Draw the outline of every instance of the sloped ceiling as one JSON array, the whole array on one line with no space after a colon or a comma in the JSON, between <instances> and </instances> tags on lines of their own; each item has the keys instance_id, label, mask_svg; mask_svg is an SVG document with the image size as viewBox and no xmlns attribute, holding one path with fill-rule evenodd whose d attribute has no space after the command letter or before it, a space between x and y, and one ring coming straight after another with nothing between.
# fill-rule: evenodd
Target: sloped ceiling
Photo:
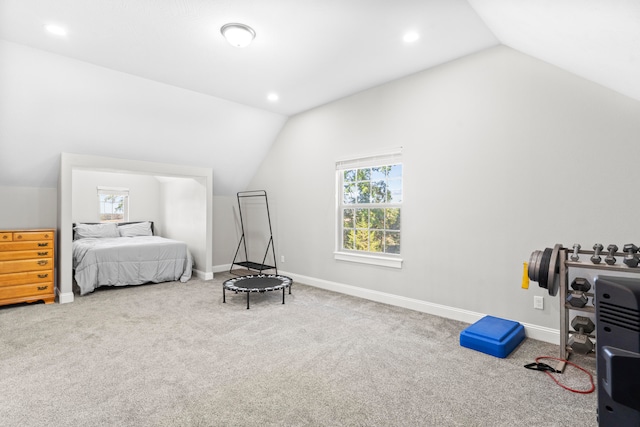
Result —
<instances>
[{"instance_id":1,"label":"sloped ceiling","mask_svg":"<svg viewBox=\"0 0 640 427\"><path fill-rule=\"evenodd\" d=\"M18 110L0 99L0 144L12 144L0 157L0 185L55 186L56 166L29 170L17 164L18 157L31 152L35 165L48 165L61 151L207 166L219 171L221 178L214 181L217 193L234 193L247 183L287 117L366 89L501 44L503 44L640 101L640 1L632 0L140 0L0 0L0 39L10 43L0 53L7 52L0 61L0 77L13 76L11 80L0 81L0 90L12 93L11 102L21 98L21 88L11 87L23 69L5 71L8 60L19 58L24 66L55 64L60 75L41 78L47 70L40 70L40 84L55 85L60 78L74 79L63 70L80 70L98 78L102 71L87 71L90 66L131 76L125 83L140 90L143 85L134 83L131 78L140 78L210 99L183 100L193 106L204 105L209 117L202 117L188 138L180 138L181 123L172 127L167 121L184 110L183 124L193 120L181 106L163 112L154 135L147 131L155 113L141 105L139 115L149 122L144 126L128 116L129 135L121 135L98 120L92 125L105 127L103 134L92 133L90 126L69 135L60 130L55 116L43 116L49 142L45 150L32 150L36 135L29 139L24 133L30 111ZM251 45L242 49L229 46L220 33L220 28L231 21L250 25L258 34ZM108 94L74 81L74 91L115 103ZM68 34L54 37L43 29L48 23L64 26ZM164 99L193 98L161 89ZM403 36L411 30L420 35L414 43L403 42ZM231 166L236 158L243 157L247 166L240 170ZM279 94L276 103L266 99L271 92ZM132 94L121 95L131 104L137 103ZM108 78L114 86L121 79L112 73ZM86 66L46 58L50 55ZM20 46L43 54L30 53L10 46ZM152 97L160 92L148 88Z\"/></svg>"},{"instance_id":2,"label":"sloped ceiling","mask_svg":"<svg viewBox=\"0 0 640 427\"><path fill-rule=\"evenodd\" d=\"M0 0L0 38L123 72L285 115L291 115L351 94L496 45L498 41L465 0L209 0ZM228 22L239 22L251 26L257 34L253 43L245 48L232 47L221 35L220 28ZM63 37L50 36L43 27L50 23L65 27L69 33ZM414 43L402 42L407 31L417 31L421 37ZM271 91L279 94L279 101L273 104L266 99Z\"/></svg>"},{"instance_id":3,"label":"sloped ceiling","mask_svg":"<svg viewBox=\"0 0 640 427\"><path fill-rule=\"evenodd\" d=\"M499 41L503 44L640 101L640 1L632 0L468 0L470 4Z\"/></svg>"}]
</instances>

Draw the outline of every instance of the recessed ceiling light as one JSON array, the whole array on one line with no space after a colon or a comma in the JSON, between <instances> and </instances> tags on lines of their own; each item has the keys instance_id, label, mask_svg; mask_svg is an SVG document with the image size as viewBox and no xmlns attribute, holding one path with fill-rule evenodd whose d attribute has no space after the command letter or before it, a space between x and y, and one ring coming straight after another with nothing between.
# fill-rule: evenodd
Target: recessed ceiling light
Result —
<instances>
[{"instance_id":1,"label":"recessed ceiling light","mask_svg":"<svg viewBox=\"0 0 640 427\"><path fill-rule=\"evenodd\" d=\"M272 102L278 101L279 97L278 94L274 93L270 93L267 97L268 100Z\"/></svg>"},{"instance_id":2,"label":"recessed ceiling light","mask_svg":"<svg viewBox=\"0 0 640 427\"><path fill-rule=\"evenodd\" d=\"M220 31L227 41L233 46L242 48L248 46L252 41L256 35L255 31L250 27L246 25L237 23L229 23L222 26Z\"/></svg>"},{"instance_id":3,"label":"recessed ceiling light","mask_svg":"<svg viewBox=\"0 0 640 427\"><path fill-rule=\"evenodd\" d=\"M420 37L418 33L414 31L410 32L408 32L403 36L403 40L408 43L411 43L417 41Z\"/></svg>"},{"instance_id":4,"label":"recessed ceiling light","mask_svg":"<svg viewBox=\"0 0 640 427\"><path fill-rule=\"evenodd\" d=\"M45 30L50 33L57 36L65 36L67 35L67 31L66 29L62 27L57 25L49 24L50 25L45 25Z\"/></svg>"}]
</instances>

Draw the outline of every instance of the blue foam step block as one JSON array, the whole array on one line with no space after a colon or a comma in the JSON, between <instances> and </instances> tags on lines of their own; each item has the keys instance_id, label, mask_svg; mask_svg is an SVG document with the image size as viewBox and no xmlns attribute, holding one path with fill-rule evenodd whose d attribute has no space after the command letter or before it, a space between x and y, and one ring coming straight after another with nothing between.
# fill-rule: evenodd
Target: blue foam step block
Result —
<instances>
[{"instance_id":1,"label":"blue foam step block","mask_svg":"<svg viewBox=\"0 0 640 427\"><path fill-rule=\"evenodd\" d=\"M522 342L525 337L524 326L517 322L503 319L491 316L486 316L463 330L460 334L460 345L478 351L501 358L505 358Z\"/></svg>"}]
</instances>

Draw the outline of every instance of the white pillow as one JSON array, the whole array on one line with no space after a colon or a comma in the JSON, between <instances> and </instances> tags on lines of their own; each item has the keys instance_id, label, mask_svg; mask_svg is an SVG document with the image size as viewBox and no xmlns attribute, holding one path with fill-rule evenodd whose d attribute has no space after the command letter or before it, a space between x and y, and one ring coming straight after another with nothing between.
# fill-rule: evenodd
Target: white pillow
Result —
<instances>
[{"instance_id":1,"label":"white pillow","mask_svg":"<svg viewBox=\"0 0 640 427\"><path fill-rule=\"evenodd\" d=\"M153 234L151 228L151 222L147 221L143 222L130 224L118 225L119 235L123 237L152 236Z\"/></svg>"},{"instance_id":2,"label":"white pillow","mask_svg":"<svg viewBox=\"0 0 640 427\"><path fill-rule=\"evenodd\" d=\"M119 237L119 233L117 227L115 223L104 223L102 224L78 224L74 227L75 235L75 239L90 238L106 238Z\"/></svg>"}]
</instances>

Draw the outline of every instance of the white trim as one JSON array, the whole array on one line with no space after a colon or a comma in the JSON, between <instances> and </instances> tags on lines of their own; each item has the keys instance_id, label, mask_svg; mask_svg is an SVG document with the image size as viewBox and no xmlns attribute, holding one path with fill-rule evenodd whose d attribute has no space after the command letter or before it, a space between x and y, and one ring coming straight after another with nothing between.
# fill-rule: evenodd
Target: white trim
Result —
<instances>
[{"instance_id":1,"label":"white trim","mask_svg":"<svg viewBox=\"0 0 640 427\"><path fill-rule=\"evenodd\" d=\"M310 277L288 272L278 272L306 285L378 302L392 305L471 324L486 316L485 314L415 299L372 290L335 282ZM560 334L559 330L526 323L519 322L525 327L526 336L533 339L559 345L560 341Z\"/></svg>"},{"instance_id":2,"label":"white trim","mask_svg":"<svg viewBox=\"0 0 640 427\"><path fill-rule=\"evenodd\" d=\"M334 259L341 261L344 261L375 265L393 268L402 268L402 258L396 257L387 257L368 254L351 253L335 251L334 254Z\"/></svg>"},{"instance_id":3,"label":"white trim","mask_svg":"<svg viewBox=\"0 0 640 427\"><path fill-rule=\"evenodd\" d=\"M213 280L214 276L213 272L204 272L200 270L194 269L193 268L193 273L195 274L197 278L207 281L208 280Z\"/></svg>"},{"instance_id":4,"label":"white trim","mask_svg":"<svg viewBox=\"0 0 640 427\"><path fill-rule=\"evenodd\" d=\"M366 154L354 155L341 158L336 160L336 170L345 169L349 169L353 167L369 165L369 166L374 165L380 161L388 164L388 160L398 157L402 154L403 147L399 146L376 151L369 152Z\"/></svg>"},{"instance_id":5,"label":"white trim","mask_svg":"<svg viewBox=\"0 0 640 427\"><path fill-rule=\"evenodd\" d=\"M98 195L99 194L105 194L109 195L109 194L125 196L129 196L130 191L129 188L121 187L111 187L97 186Z\"/></svg>"},{"instance_id":6,"label":"white trim","mask_svg":"<svg viewBox=\"0 0 640 427\"><path fill-rule=\"evenodd\" d=\"M61 293L58 288L56 288L56 292L58 297L58 303L61 304L72 303L74 300L74 294L73 292L69 292Z\"/></svg>"}]
</instances>

